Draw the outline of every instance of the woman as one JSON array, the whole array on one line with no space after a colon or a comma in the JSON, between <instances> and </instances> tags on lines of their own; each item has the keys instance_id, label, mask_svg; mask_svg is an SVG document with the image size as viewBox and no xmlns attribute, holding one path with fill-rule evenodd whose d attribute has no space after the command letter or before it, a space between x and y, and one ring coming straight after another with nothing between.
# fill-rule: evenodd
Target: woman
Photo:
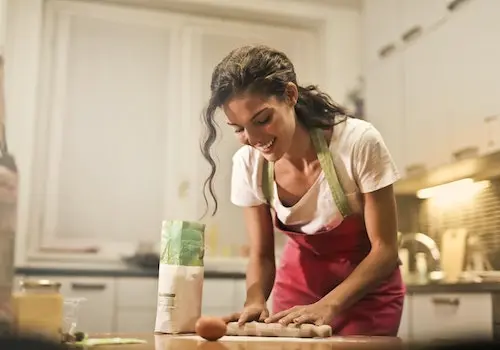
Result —
<instances>
[{"instance_id":1,"label":"woman","mask_svg":"<svg viewBox=\"0 0 500 350\"><path fill-rule=\"evenodd\" d=\"M222 108L236 136L243 145L233 156L231 199L234 204L243 207L246 226L250 242L250 255L247 273L247 297L243 310L225 319L241 323L256 320L268 322L330 324L337 335L379 335L396 336L399 327L405 291L399 269L396 208L392 184L400 177L379 132L368 122L348 117L345 112L314 86L302 87L298 85L293 63L282 52L263 46L246 46L233 51L218 64L212 75L211 96L204 118L208 132L203 147L204 156L212 166L212 173L205 183L217 205L212 183L216 168L209 151L216 138L214 115L218 107ZM276 228L289 236L277 271L275 265L273 222ZM273 290L273 316L269 315L265 304Z\"/></svg>"}]
</instances>

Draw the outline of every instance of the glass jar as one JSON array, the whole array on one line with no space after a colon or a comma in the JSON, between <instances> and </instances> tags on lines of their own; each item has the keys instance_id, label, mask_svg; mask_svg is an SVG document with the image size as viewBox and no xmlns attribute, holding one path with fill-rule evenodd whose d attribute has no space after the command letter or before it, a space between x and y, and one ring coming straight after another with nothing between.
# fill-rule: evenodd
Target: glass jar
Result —
<instances>
[{"instance_id":1,"label":"glass jar","mask_svg":"<svg viewBox=\"0 0 500 350\"><path fill-rule=\"evenodd\" d=\"M22 333L37 334L55 341L61 341L61 331L63 319L63 310L64 304L63 297L60 292L61 283L48 280L25 280L20 282L20 291L13 294L13 303L14 325L16 332Z\"/></svg>"}]
</instances>

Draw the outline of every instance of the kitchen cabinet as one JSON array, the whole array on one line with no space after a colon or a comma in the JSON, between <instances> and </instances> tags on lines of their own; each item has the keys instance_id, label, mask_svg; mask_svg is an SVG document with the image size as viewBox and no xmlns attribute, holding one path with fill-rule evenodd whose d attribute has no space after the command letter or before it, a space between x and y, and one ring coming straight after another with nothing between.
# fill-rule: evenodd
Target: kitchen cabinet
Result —
<instances>
[{"instance_id":1,"label":"kitchen cabinet","mask_svg":"<svg viewBox=\"0 0 500 350\"><path fill-rule=\"evenodd\" d=\"M116 332L150 332L154 329L157 307L158 283L158 279L154 278L127 278L125 277L116 279L116 318Z\"/></svg>"},{"instance_id":2,"label":"kitchen cabinet","mask_svg":"<svg viewBox=\"0 0 500 350\"><path fill-rule=\"evenodd\" d=\"M440 293L438 294L413 294L411 300L411 328L413 341L417 341L433 342L447 340L457 340L472 337L477 337L493 339L493 332L492 297L490 293L474 293L462 294Z\"/></svg>"},{"instance_id":3,"label":"kitchen cabinet","mask_svg":"<svg viewBox=\"0 0 500 350\"><path fill-rule=\"evenodd\" d=\"M443 21L447 16L448 13L445 0L364 0L362 4L362 31L364 39L363 42L363 64L365 71L380 63L383 58L380 54L381 50L393 45L396 51L404 46L404 38L406 35L421 34Z\"/></svg>"},{"instance_id":4,"label":"kitchen cabinet","mask_svg":"<svg viewBox=\"0 0 500 350\"><path fill-rule=\"evenodd\" d=\"M367 73L365 90L366 106L366 119L374 125L381 134L397 166L402 173L407 164L407 153L413 151L405 145L404 133L405 129L405 101L403 72L404 68L402 55L397 53L384 59Z\"/></svg>"},{"instance_id":5,"label":"kitchen cabinet","mask_svg":"<svg viewBox=\"0 0 500 350\"><path fill-rule=\"evenodd\" d=\"M431 28L445 18L447 14L446 1L442 0L401 0L402 16L400 39L406 34L419 27L421 31Z\"/></svg>"},{"instance_id":6,"label":"kitchen cabinet","mask_svg":"<svg viewBox=\"0 0 500 350\"><path fill-rule=\"evenodd\" d=\"M114 322L115 312L115 280L111 278L102 278L80 277L76 278L70 277L62 278L51 278L62 282L61 291L65 298L83 298L85 299L78 312L78 329L83 329L87 332L111 332L115 331Z\"/></svg>"},{"instance_id":7,"label":"kitchen cabinet","mask_svg":"<svg viewBox=\"0 0 500 350\"><path fill-rule=\"evenodd\" d=\"M500 2L493 0L477 0L466 3L450 17L443 27L444 36L443 47L443 58L447 63L445 67L448 96L447 96L449 115L453 117L453 122L451 127L453 152L458 154L470 148L477 153L488 153L500 149L500 130L497 116L500 112L500 103L498 99L498 93L500 86L498 61L500 63L500 47L497 42L500 35L500 23L496 15L500 10ZM465 36L472 40L464 40Z\"/></svg>"},{"instance_id":8,"label":"kitchen cabinet","mask_svg":"<svg viewBox=\"0 0 500 350\"><path fill-rule=\"evenodd\" d=\"M77 329L92 333L99 332L115 332L115 293L116 291L114 278L92 277L82 277L52 276L48 275L46 276L16 276L16 291L21 280L25 278L46 279L56 281L61 283L60 291L65 300L77 298L83 299L75 313L77 316ZM65 314L72 308L65 306Z\"/></svg>"},{"instance_id":9,"label":"kitchen cabinet","mask_svg":"<svg viewBox=\"0 0 500 350\"><path fill-rule=\"evenodd\" d=\"M240 308L236 308L233 303L235 299L235 280L231 279L224 279L212 278L210 279L205 279L203 287L202 314L214 316L226 316L231 314L240 310Z\"/></svg>"},{"instance_id":10,"label":"kitchen cabinet","mask_svg":"<svg viewBox=\"0 0 500 350\"><path fill-rule=\"evenodd\" d=\"M243 307L246 300L246 280L245 278L241 278L234 281L235 284L233 304L235 309L235 311L241 310Z\"/></svg>"},{"instance_id":11,"label":"kitchen cabinet","mask_svg":"<svg viewBox=\"0 0 500 350\"><path fill-rule=\"evenodd\" d=\"M77 310L78 318L77 328L82 331L95 333L112 332L150 332L154 330L157 308L158 278L106 277L79 277L57 276L32 276L16 275L13 290L17 292L20 281L25 278L46 279L57 281L61 283L61 292L65 299L78 298L85 299ZM245 278L206 278L204 282L202 300L202 314L214 316L226 316L232 313L241 311L246 297Z\"/></svg>"},{"instance_id":12,"label":"kitchen cabinet","mask_svg":"<svg viewBox=\"0 0 500 350\"><path fill-rule=\"evenodd\" d=\"M405 142L404 148L406 152L406 163L407 174L418 169L429 169L449 162L451 156L450 133L451 125L454 121L455 117L449 107L450 102L447 89L450 76L446 74L449 62L445 57L446 44L447 37L441 26L431 34L418 38L407 46L402 53L404 64L404 85L401 94L404 100L404 111L405 125L403 135Z\"/></svg>"},{"instance_id":13,"label":"kitchen cabinet","mask_svg":"<svg viewBox=\"0 0 500 350\"><path fill-rule=\"evenodd\" d=\"M396 46L401 34L402 23L401 20L402 4L401 0L364 0L362 4L362 25L363 45L362 47L364 72L370 69L380 61L379 51L389 45Z\"/></svg>"},{"instance_id":14,"label":"kitchen cabinet","mask_svg":"<svg viewBox=\"0 0 500 350\"><path fill-rule=\"evenodd\" d=\"M400 40L400 45L395 51L368 67L364 67L366 83L366 115L381 131L399 166L405 175L412 175L416 170L431 169L467 157L494 152L500 150L500 108L496 92L500 90L500 81L497 77L499 72L500 50L496 44L500 35L500 24L494 15L500 11L500 2L493 0L477 0L465 2L454 11L450 12L446 9L447 1L430 1L403 0L398 10L402 17L398 36L402 39L407 29L417 24L421 35L410 36L407 40ZM363 23L380 23L384 9L375 2L366 5L363 15ZM364 31L364 48L377 44L376 29L374 33ZM400 111L402 126L394 123L396 111ZM404 102L389 102L389 95ZM396 145L400 143L402 151L398 154ZM396 133L401 141L391 140ZM464 40L467 36L475 40Z\"/></svg>"}]
</instances>

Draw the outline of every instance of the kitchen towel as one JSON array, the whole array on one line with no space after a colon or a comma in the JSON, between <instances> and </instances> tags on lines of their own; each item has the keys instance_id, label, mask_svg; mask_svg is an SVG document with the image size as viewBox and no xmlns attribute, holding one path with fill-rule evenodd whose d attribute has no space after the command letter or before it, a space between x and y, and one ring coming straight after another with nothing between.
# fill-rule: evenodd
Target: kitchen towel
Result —
<instances>
[{"instance_id":1,"label":"kitchen towel","mask_svg":"<svg viewBox=\"0 0 500 350\"><path fill-rule=\"evenodd\" d=\"M168 334L195 333L195 323L201 315L201 310L204 274L204 241L205 225L200 223L178 220L167 220L162 223L161 238L161 248L159 270L159 279L157 303L157 312L155 326L155 332Z\"/></svg>"}]
</instances>

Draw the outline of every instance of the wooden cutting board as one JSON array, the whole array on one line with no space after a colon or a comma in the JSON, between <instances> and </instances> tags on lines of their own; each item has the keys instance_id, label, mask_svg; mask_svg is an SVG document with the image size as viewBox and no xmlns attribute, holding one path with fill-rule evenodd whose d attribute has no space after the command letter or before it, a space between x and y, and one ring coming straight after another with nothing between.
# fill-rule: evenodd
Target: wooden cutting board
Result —
<instances>
[{"instance_id":1,"label":"wooden cutting board","mask_svg":"<svg viewBox=\"0 0 500 350\"><path fill-rule=\"evenodd\" d=\"M467 237L467 230L462 228L460 229L450 229L444 232L441 239L441 263L443 271L444 271L446 280L453 281L457 281L463 271L466 257Z\"/></svg>"}]
</instances>

